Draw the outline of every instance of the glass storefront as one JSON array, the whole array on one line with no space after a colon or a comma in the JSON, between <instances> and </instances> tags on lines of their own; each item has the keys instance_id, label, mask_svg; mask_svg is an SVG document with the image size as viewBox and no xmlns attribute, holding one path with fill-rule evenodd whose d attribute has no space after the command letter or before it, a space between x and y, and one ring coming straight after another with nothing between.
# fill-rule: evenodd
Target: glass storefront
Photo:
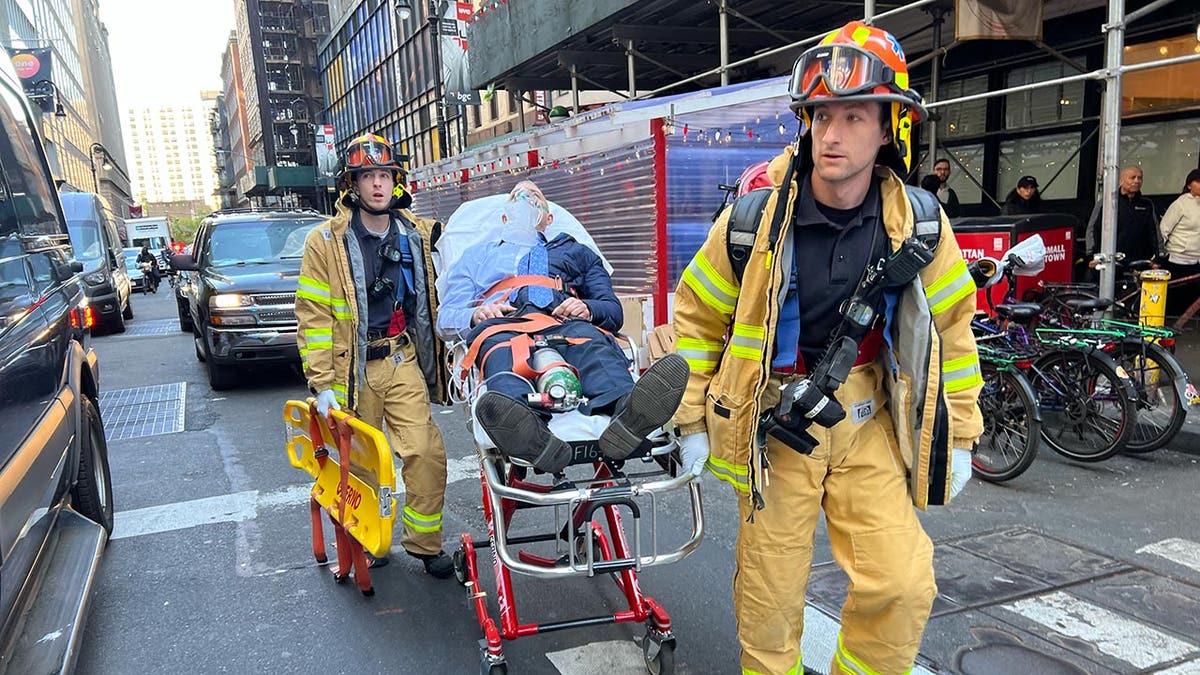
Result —
<instances>
[{"instance_id":1,"label":"glass storefront","mask_svg":"<svg viewBox=\"0 0 1200 675\"><path fill-rule=\"evenodd\" d=\"M1083 116L1083 101L1084 83L1077 81L1063 84L1052 85L1010 94L1005 97L1005 124L1008 129L1028 128L1081 120ZM1058 61L1014 69L1008 73L1006 87L1013 87L1058 79L1078 73L1065 64Z\"/></svg>"},{"instance_id":2,"label":"glass storefront","mask_svg":"<svg viewBox=\"0 0 1200 675\"><path fill-rule=\"evenodd\" d=\"M1037 179L1042 200L1077 198L1077 185L1079 169L1078 151L1080 139L1077 132L1003 141L1000 145L1000 157L997 190L997 200L1003 203L1003 198L1011 191L1022 176L1031 175Z\"/></svg>"},{"instance_id":3,"label":"glass storefront","mask_svg":"<svg viewBox=\"0 0 1200 675\"><path fill-rule=\"evenodd\" d=\"M1122 166L1141 166L1144 176L1143 193L1148 194L1173 194L1181 192L1185 175L1198 166L1198 145L1200 141L1200 118L1187 119L1127 126L1122 126L1120 149Z\"/></svg>"},{"instance_id":4,"label":"glass storefront","mask_svg":"<svg viewBox=\"0 0 1200 675\"><path fill-rule=\"evenodd\" d=\"M1200 108L1200 62L1193 62L1129 73L1124 76L1122 86L1122 115L1132 115ZM1195 33L1189 33L1181 36L1148 43L1128 45L1124 48L1123 63L1130 65L1200 53L1200 44Z\"/></svg>"}]
</instances>

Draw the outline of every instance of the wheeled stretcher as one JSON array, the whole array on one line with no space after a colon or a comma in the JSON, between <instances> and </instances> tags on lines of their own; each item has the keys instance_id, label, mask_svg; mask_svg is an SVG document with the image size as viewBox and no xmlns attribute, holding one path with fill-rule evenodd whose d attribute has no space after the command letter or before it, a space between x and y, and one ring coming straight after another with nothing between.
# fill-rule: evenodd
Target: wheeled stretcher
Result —
<instances>
[{"instance_id":1,"label":"wheeled stretcher","mask_svg":"<svg viewBox=\"0 0 1200 675\"><path fill-rule=\"evenodd\" d=\"M467 350L461 345L451 348L451 373L470 373L452 383L453 398L469 410L479 458L483 509L488 536L482 539L465 532L453 557L457 578L465 587L485 637L480 641L482 674L491 675L508 672L502 642L556 630L616 623L640 623L646 625L643 654L650 673L671 673L674 669L675 640L668 611L640 589L639 574L643 568L679 562L700 544L704 527L699 487L680 466L676 443L666 431L653 432L635 453L622 462L609 461L600 454L597 440L607 423L607 417L583 415L576 411L555 414L549 425L552 432L569 443L574 453L571 464L560 474L541 474L521 460L502 456L475 421L474 404L483 391L477 369L459 369ZM519 621L512 573L539 579L608 575L622 592L628 607L610 614L543 623L523 623ZM666 545L659 532L658 507L664 494L685 489L690 503L690 536L678 545ZM499 620L493 619L480 579L478 549L491 547ZM526 532L524 511L553 516L551 527ZM635 345L625 340L631 363L637 363Z\"/></svg>"}]
</instances>

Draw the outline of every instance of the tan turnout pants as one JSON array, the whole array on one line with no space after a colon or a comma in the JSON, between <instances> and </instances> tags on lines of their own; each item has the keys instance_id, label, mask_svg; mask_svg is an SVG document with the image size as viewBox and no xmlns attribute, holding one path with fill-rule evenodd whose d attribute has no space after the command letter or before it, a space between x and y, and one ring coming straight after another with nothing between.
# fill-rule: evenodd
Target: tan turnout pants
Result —
<instances>
[{"instance_id":1,"label":"tan turnout pants","mask_svg":"<svg viewBox=\"0 0 1200 675\"><path fill-rule=\"evenodd\" d=\"M366 362L366 385L359 387L356 411L363 420L385 431L391 449L402 461L401 475L405 490L405 504L400 515L404 526L402 545L409 552L423 554L435 554L442 550L442 512L447 476L445 451L440 430L432 420L428 389L416 358L415 346L410 343L393 350L391 356Z\"/></svg>"},{"instance_id":2,"label":"tan turnout pants","mask_svg":"<svg viewBox=\"0 0 1200 675\"><path fill-rule=\"evenodd\" d=\"M842 627L830 673L895 674L911 670L936 591L932 562L932 545L915 514L889 413L882 406L884 398L878 364L858 366L836 394L848 416L831 430L812 425L809 430L821 443L810 456L801 455L772 438L768 444L769 484L762 488L766 508L752 513L746 499L741 500L734 596L743 673L802 673L800 646L807 585L813 552L813 539L820 512L824 508L834 560L849 577L849 595L842 608ZM779 397L779 379L772 379L763 405L775 405Z\"/></svg>"}]
</instances>

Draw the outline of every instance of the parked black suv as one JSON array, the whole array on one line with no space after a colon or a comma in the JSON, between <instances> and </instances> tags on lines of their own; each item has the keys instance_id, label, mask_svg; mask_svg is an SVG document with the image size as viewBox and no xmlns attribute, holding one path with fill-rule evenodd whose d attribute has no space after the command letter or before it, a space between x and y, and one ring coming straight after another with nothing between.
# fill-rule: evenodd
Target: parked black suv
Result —
<instances>
[{"instance_id":1,"label":"parked black suv","mask_svg":"<svg viewBox=\"0 0 1200 675\"><path fill-rule=\"evenodd\" d=\"M191 254L171 257L172 268L191 272L181 286L181 296L187 300L179 305L181 326L192 324L197 358L206 364L211 388L222 391L236 385L240 366L273 362L299 363L294 306L305 237L325 219L314 210L258 209L232 209L215 212L204 220L197 231Z\"/></svg>"},{"instance_id":2,"label":"parked black suv","mask_svg":"<svg viewBox=\"0 0 1200 675\"><path fill-rule=\"evenodd\" d=\"M104 432L98 408L98 366L95 353L89 347L88 324L96 319L95 308L85 301L81 263L72 260L68 230L41 143L37 125L9 59L0 59L0 252L0 656L0 670L14 673L71 672L81 642L92 586L113 520L112 494Z\"/></svg>"}]
</instances>

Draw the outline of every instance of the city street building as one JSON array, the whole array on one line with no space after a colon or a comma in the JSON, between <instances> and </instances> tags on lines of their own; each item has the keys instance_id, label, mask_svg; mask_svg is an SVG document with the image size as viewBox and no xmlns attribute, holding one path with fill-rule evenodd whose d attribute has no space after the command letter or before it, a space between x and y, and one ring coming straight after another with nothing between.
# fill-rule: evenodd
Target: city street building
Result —
<instances>
[{"instance_id":1,"label":"city street building","mask_svg":"<svg viewBox=\"0 0 1200 675\"><path fill-rule=\"evenodd\" d=\"M135 199L146 206L146 215L167 215L168 210L179 216L180 209L188 215L200 215L220 207L217 191L217 167L213 150L210 116L215 108L217 92L203 92L194 103L187 105L171 105L130 109L127 114Z\"/></svg>"},{"instance_id":2,"label":"city street building","mask_svg":"<svg viewBox=\"0 0 1200 675\"><path fill-rule=\"evenodd\" d=\"M265 203L292 203L301 198L310 205L320 206L326 189L315 170L314 124L320 107L321 85L315 74L318 39L329 32L329 3L318 0L237 0L235 5L237 65L233 73L240 71L241 88L237 105L244 106L245 123L241 150L233 146L229 152L245 154L246 174L238 176L237 191L240 197L256 198Z\"/></svg>"},{"instance_id":3,"label":"city street building","mask_svg":"<svg viewBox=\"0 0 1200 675\"><path fill-rule=\"evenodd\" d=\"M221 132L221 141L214 143L219 169L219 188L223 206L242 207L249 205L249 199L238 188L244 178L254 171L254 163L250 155L248 127L243 79L237 32L232 30L222 57L221 76L224 94L218 99L217 114L223 128Z\"/></svg>"},{"instance_id":4,"label":"city street building","mask_svg":"<svg viewBox=\"0 0 1200 675\"><path fill-rule=\"evenodd\" d=\"M319 66L325 93L327 119L334 127L337 148L343 147L351 139L368 132L383 134L410 156L409 167L421 166L462 151L464 135L462 109L453 105L442 106L443 93L438 56L434 52L435 32L430 4L422 0L405 3L403 18L397 0L360 0L356 2L343 2L332 31L320 44Z\"/></svg>"},{"instance_id":5,"label":"city street building","mask_svg":"<svg viewBox=\"0 0 1200 675\"><path fill-rule=\"evenodd\" d=\"M10 53L35 50L34 59L48 53L50 68L35 75L36 81L26 82L27 92L31 92L42 112L41 123L47 153L56 182L71 189L99 192L111 213L120 218L128 217L131 200L130 184L113 78L107 31L99 18L97 0L33 0L0 4L0 25L8 26L8 36L4 44Z\"/></svg>"}]
</instances>

